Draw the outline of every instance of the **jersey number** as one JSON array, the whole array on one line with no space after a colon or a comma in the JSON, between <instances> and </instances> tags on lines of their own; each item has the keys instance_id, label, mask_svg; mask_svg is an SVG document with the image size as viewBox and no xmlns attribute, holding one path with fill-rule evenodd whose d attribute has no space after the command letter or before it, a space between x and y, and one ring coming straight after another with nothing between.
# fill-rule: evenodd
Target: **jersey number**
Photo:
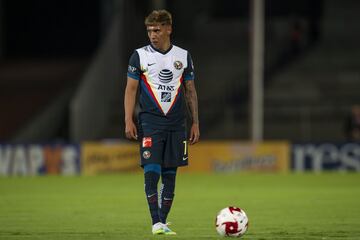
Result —
<instances>
[{"instance_id":1,"label":"jersey number","mask_svg":"<svg viewBox=\"0 0 360 240\"><path fill-rule=\"evenodd\" d=\"M187 153L187 141L185 141L187 140L183 141L184 145L184 155L188 154Z\"/></svg>"}]
</instances>

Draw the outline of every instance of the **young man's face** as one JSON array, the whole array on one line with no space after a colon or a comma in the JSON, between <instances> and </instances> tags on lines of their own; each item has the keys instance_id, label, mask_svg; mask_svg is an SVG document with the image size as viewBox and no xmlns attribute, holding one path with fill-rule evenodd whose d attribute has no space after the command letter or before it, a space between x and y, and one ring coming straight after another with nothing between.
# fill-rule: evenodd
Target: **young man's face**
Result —
<instances>
[{"instance_id":1,"label":"young man's face","mask_svg":"<svg viewBox=\"0 0 360 240\"><path fill-rule=\"evenodd\" d=\"M153 25L151 25L147 26L147 31L149 39L151 43L155 48L162 49L166 42L170 41L171 27L171 25L157 24Z\"/></svg>"}]
</instances>

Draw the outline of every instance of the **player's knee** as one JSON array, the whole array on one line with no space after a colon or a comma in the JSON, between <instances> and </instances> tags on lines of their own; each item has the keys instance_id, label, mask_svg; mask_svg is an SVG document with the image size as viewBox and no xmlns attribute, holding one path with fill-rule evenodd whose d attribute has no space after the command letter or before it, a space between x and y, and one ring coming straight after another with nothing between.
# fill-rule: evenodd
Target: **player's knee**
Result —
<instances>
[{"instance_id":1,"label":"player's knee","mask_svg":"<svg viewBox=\"0 0 360 240\"><path fill-rule=\"evenodd\" d=\"M159 180L159 175L155 173L151 172L145 174L145 190L155 189L156 191L157 187Z\"/></svg>"},{"instance_id":2,"label":"player's knee","mask_svg":"<svg viewBox=\"0 0 360 240\"><path fill-rule=\"evenodd\" d=\"M160 177L161 169L160 165L156 164L148 164L144 166L144 170L145 186L145 191L148 195L149 194L157 193L157 187Z\"/></svg>"},{"instance_id":3,"label":"player's knee","mask_svg":"<svg viewBox=\"0 0 360 240\"><path fill-rule=\"evenodd\" d=\"M174 168L162 168L161 171L162 178L166 178L170 180L172 180L172 178L175 179L177 171L177 167L172 167Z\"/></svg>"}]
</instances>

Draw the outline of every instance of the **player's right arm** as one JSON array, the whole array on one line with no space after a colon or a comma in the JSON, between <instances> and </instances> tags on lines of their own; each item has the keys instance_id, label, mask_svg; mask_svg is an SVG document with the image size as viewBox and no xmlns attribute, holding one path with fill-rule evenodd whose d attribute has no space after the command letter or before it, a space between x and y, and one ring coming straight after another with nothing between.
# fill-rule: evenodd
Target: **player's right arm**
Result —
<instances>
[{"instance_id":1,"label":"player's right arm","mask_svg":"<svg viewBox=\"0 0 360 240\"><path fill-rule=\"evenodd\" d=\"M137 139L137 131L136 126L133 119L134 112L136 100L136 95L139 82L139 81L134 79L130 77L127 77L127 83L125 91L124 103L125 113L125 134L128 139Z\"/></svg>"},{"instance_id":2,"label":"player's right arm","mask_svg":"<svg viewBox=\"0 0 360 240\"><path fill-rule=\"evenodd\" d=\"M137 129L133 119L136 100L136 96L140 78L141 71L140 68L140 61L138 53L135 51L130 58L129 63L127 77L127 83L125 91L124 101L125 117L125 134L128 139L137 139Z\"/></svg>"}]
</instances>

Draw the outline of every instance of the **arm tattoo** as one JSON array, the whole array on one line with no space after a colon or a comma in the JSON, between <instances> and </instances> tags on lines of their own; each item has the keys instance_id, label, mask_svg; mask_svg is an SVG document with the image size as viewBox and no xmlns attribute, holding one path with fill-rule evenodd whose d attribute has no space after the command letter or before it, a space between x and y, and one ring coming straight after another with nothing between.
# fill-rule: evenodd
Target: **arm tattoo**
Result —
<instances>
[{"instance_id":1,"label":"arm tattoo","mask_svg":"<svg viewBox=\"0 0 360 240\"><path fill-rule=\"evenodd\" d=\"M186 81L185 82L185 91L186 101L188 105L190 110L193 123L199 124L198 113L198 106L197 93L195 87L194 81L190 80Z\"/></svg>"}]
</instances>

